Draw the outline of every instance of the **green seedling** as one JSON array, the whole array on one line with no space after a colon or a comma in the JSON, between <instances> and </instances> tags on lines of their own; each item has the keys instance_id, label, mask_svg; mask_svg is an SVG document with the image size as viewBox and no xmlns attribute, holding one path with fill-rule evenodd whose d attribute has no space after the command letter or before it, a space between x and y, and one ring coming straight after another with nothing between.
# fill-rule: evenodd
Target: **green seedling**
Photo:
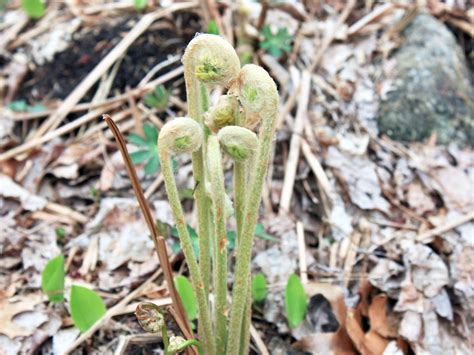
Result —
<instances>
[{"instance_id":1,"label":"green seedling","mask_svg":"<svg viewBox=\"0 0 474 355\"><path fill-rule=\"evenodd\" d=\"M287 284L285 292L285 306L287 315L288 323L291 328L296 328L304 319L306 315L307 309L307 297L303 286L298 276L292 273L289 278Z\"/></svg>"},{"instance_id":2,"label":"green seedling","mask_svg":"<svg viewBox=\"0 0 474 355\"><path fill-rule=\"evenodd\" d=\"M64 227L57 227L55 230L55 232L57 239L63 239L65 236L65 231Z\"/></svg>"},{"instance_id":3,"label":"green seedling","mask_svg":"<svg viewBox=\"0 0 474 355\"><path fill-rule=\"evenodd\" d=\"M168 106L169 99L170 95L170 92L162 85L158 85L153 92L147 93L144 97L144 103L149 107L158 109L160 111L165 111Z\"/></svg>"},{"instance_id":4,"label":"green seedling","mask_svg":"<svg viewBox=\"0 0 474 355\"><path fill-rule=\"evenodd\" d=\"M254 302L259 303L264 301L267 295L267 284L266 279L263 273L257 273L252 279L252 298Z\"/></svg>"},{"instance_id":5,"label":"green seedling","mask_svg":"<svg viewBox=\"0 0 474 355\"><path fill-rule=\"evenodd\" d=\"M7 107L13 111L17 112L28 113L40 112L45 110L46 109L44 105L38 104L32 106L28 105L27 101L25 100L17 100L8 104Z\"/></svg>"},{"instance_id":6,"label":"green seedling","mask_svg":"<svg viewBox=\"0 0 474 355\"><path fill-rule=\"evenodd\" d=\"M197 303L194 291L191 284L187 278L182 275L175 277L175 282L176 288L180 296L188 318L191 322L197 319Z\"/></svg>"},{"instance_id":7,"label":"green seedling","mask_svg":"<svg viewBox=\"0 0 474 355\"><path fill-rule=\"evenodd\" d=\"M219 35L219 30L217 24L215 20L210 20L208 24L207 33L217 35Z\"/></svg>"},{"instance_id":8,"label":"green seedling","mask_svg":"<svg viewBox=\"0 0 474 355\"><path fill-rule=\"evenodd\" d=\"M101 297L92 290L81 286L72 285L70 295L70 308L71 316L75 326L82 332L86 331L98 320L106 313L106 307ZM42 273L42 280L41 284L43 292L47 295L50 302L55 303L59 303L64 300L65 278L65 274L64 255L59 255L48 262Z\"/></svg>"},{"instance_id":9,"label":"green seedling","mask_svg":"<svg viewBox=\"0 0 474 355\"><path fill-rule=\"evenodd\" d=\"M137 11L141 11L145 9L148 3L148 0L134 0L133 2L134 6Z\"/></svg>"},{"instance_id":10,"label":"green seedling","mask_svg":"<svg viewBox=\"0 0 474 355\"><path fill-rule=\"evenodd\" d=\"M85 332L106 313L106 307L104 302L98 294L92 290L81 286L74 285L71 287L70 304L71 316L75 326L82 332Z\"/></svg>"},{"instance_id":11,"label":"green seedling","mask_svg":"<svg viewBox=\"0 0 474 355\"><path fill-rule=\"evenodd\" d=\"M193 250L194 253L197 258L199 257L199 238L197 233L195 229L193 228L188 224L186 224L186 227L190 236ZM171 235L175 237L179 237L179 232L175 225L171 230ZM181 250L179 242L175 244L172 246L174 252L177 252Z\"/></svg>"},{"instance_id":12,"label":"green seedling","mask_svg":"<svg viewBox=\"0 0 474 355\"><path fill-rule=\"evenodd\" d=\"M276 34L273 34L269 26L265 25L263 28L261 33L264 38L260 43L260 48L261 48L275 57L279 58L285 53L290 53L292 48L291 44L293 40L292 36L288 34L287 28L279 28Z\"/></svg>"},{"instance_id":13,"label":"green seedling","mask_svg":"<svg viewBox=\"0 0 474 355\"><path fill-rule=\"evenodd\" d=\"M46 8L44 2L40 0L21 0L21 5L22 9L26 12L28 16L34 19L36 19L40 18L45 14L46 10Z\"/></svg>"},{"instance_id":14,"label":"green seedling","mask_svg":"<svg viewBox=\"0 0 474 355\"><path fill-rule=\"evenodd\" d=\"M139 150L130 154L131 159L134 165L145 163L144 169L146 174L150 175L154 175L158 171L160 167L160 161L158 155L158 130L152 125L148 123L143 124L143 129L145 136L143 137L137 134L133 133L128 136L128 140L139 148Z\"/></svg>"},{"instance_id":15,"label":"green seedling","mask_svg":"<svg viewBox=\"0 0 474 355\"><path fill-rule=\"evenodd\" d=\"M48 262L42 273L42 280L41 284L43 292L47 295L50 302L54 303L58 303L64 300L65 271L64 262L64 255L59 255Z\"/></svg>"}]
</instances>

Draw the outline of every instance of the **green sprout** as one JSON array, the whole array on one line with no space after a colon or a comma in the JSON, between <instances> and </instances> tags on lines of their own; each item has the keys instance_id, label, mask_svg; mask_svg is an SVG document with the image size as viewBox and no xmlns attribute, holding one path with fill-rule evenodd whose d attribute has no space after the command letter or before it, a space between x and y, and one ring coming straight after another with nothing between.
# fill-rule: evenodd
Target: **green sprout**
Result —
<instances>
[{"instance_id":1,"label":"green sprout","mask_svg":"<svg viewBox=\"0 0 474 355\"><path fill-rule=\"evenodd\" d=\"M290 53L292 48L291 44L293 40L293 36L288 33L287 28L279 28L276 34L273 34L269 26L265 25L262 30L261 34L264 36L264 40L260 42L260 47L269 53L273 56L279 58L285 53Z\"/></svg>"},{"instance_id":2,"label":"green sprout","mask_svg":"<svg viewBox=\"0 0 474 355\"><path fill-rule=\"evenodd\" d=\"M217 24L215 20L210 20L208 24L207 33L217 35L219 35L219 30Z\"/></svg>"},{"instance_id":3,"label":"green sprout","mask_svg":"<svg viewBox=\"0 0 474 355\"><path fill-rule=\"evenodd\" d=\"M158 131L154 125L148 123L143 124L143 129L145 136L143 137L137 134L133 133L128 136L128 140L139 148L139 150L130 154L131 159L134 165L145 163L144 169L146 174L151 175L155 174L159 170L160 166L160 161L158 155Z\"/></svg>"},{"instance_id":4,"label":"green sprout","mask_svg":"<svg viewBox=\"0 0 474 355\"><path fill-rule=\"evenodd\" d=\"M21 5L22 9L26 12L28 16L34 19L38 19L42 17L45 13L46 12L46 8L44 2L40 0L21 0Z\"/></svg>"},{"instance_id":5,"label":"green sprout","mask_svg":"<svg viewBox=\"0 0 474 355\"><path fill-rule=\"evenodd\" d=\"M33 106L29 105L28 104L26 100L17 100L8 104L7 107L13 111L18 112L25 113L29 113L40 112L46 110L45 106L40 104L32 105Z\"/></svg>"},{"instance_id":6,"label":"green sprout","mask_svg":"<svg viewBox=\"0 0 474 355\"><path fill-rule=\"evenodd\" d=\"M162 85L158 85L153 92L147 93L144 97L144 103L149 107L158 109L160 111L164 111L168 106L169 99L170 95L170 92Z\"/></svg>"},{"instance_id":7,"label":"green sprout","mask_svg":"<svg viewBox=\"0 0 474 355\"><path fill-rule=\"evenodd\" d=\"M148 3L148 0L134 0L133 2L134 6L137 11L141 11L145 9Z\"/></svg>"}]
</instances>

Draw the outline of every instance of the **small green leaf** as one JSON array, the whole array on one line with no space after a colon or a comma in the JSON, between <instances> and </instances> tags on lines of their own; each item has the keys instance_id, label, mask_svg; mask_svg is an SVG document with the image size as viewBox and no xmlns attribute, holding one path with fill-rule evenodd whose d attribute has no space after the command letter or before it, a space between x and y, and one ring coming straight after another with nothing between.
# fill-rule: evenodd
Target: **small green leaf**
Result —
<instances>
[{"instance_id":1,"label":"small green leaf","mask_svg":"<svg viewBox=\"0 0 474 355\"><path fill-rule=\"evenodd\" d=\"M93 185L90 189L90 192L92 196L94 199L98 197L99 193L100 192L98 188L94 186Z\"/></svg>"},{"instance_id":2,"label":"small green leaf","mask_svg":"<svg viewBox=\"0 0 474 355\"><path fill-rule=\"evenodd\" d=\"M64 227L60 226L62 227L58 227L55 229L56 237L59 239L61 239L65 237L65 231Z\"/></svg>"},{"instance_id":3,"label":"small green leaf","mask_svg":"<svg viewBox=\"0 0 474 355\"><path fill-rule=\"evenodd\" d=\"M71 315L73 321L76 327L82 331L80 332L85 332L106 313L106 307L101 297L94 291L85 287L73 285L71 289L70 303Z\"/></svg>"},{"instance_id":4,"label":"small green leaf","mask_svg":"<svg viewBox=\"0 0 474 355\"><path fill-rule=\"evenodd\" d=\"M264 226L260 223L257 223L256 225L255 232L255 236L261 239L276 242L278 241L278 239L266 233L265 230Z\"/></svg>"},{"instance_id":5,"label":"small green leaf","mask_svg":"<svg viewBox=\"0 0 474 355\"><path fill-rule=\"evenodd\" d=\"M146 139L148 143L157 143L158 137L158 131L155 126L147 122L143 125L143 129L145 134Z\"/></svg>"},{"instance_id":6,"label":"small green leaf","mask_svg":"<svg viewBox=\"0 0 474 355\"><path fill-rule=\"evenodd\" d=\"M45 12L45 7L44 3L40 0L21 0L21 4L22 8L27 14L28 16L32 18L37 19L43 16Z\"/></svg>"},{"instance_id":7,"label":"small green leaf","mask_svg":"<svg viewBox=\"0 0 474 355\"><path fill-rule=\"evenodd\" d=\"M195 294L193 288L191 284L186 277L180 275L175 277L175 282L176 288L180 296L187 315L190 321L196 320L197 316L197 302Z\"/></svg>"},{"instance_id":8,"label":"small green leaf","mask_svg":"<svg viewBox=\"0 0 474 355\"><path fill-rule=\"evenodd\" d=\"M33 113L45 111L46 109L46 107L44 105L40 104L35 104L37 105L29 106L27 108L27 112Z\"/></svg>"},{"instance_id":9,"label":"small green leaf","mask_svg":"<svg viewBox=\"0 0 474 355\"><path fill-rule=\"evenodd\" d=\"M257 273L252 279L252 296L254 301L257 302L261 302L266 298L267 292L267 286L266 279L263 273Z\"/></svg>"},{"instance_id":10,"label":"small green leaf","mask_svg":"<svg viewBox=\"0 0 474 355\"><path fill-rule=\"evenodd\" d=\"M169 99L170 93L163 85L160 85L155 88L155 98L157 99L157 103L156 108L163 111L167 108Z\"/></svg>"},{"instance_id":11,"label":"small green leaf","mask_svg":"<svg viewBox=\"0 0 474 355\"><path fill-rule=\"evenodd\" d=\"M146 162L144 169L146 174L151 175L155 174L160 167L160 163L158 155L158 131L154 125L147 123L146 122L143 126L145 137L135 134L130 134L128 138L130 142L142 148L142 149L136 152L130 154L132 162L136 165L141 163Z\"/></svg>"},{"instance_id":12,"label":"small green leaf","mask_svg":"<svg viewBox=\"0 0 474 355\"><path fill-rule=\"evenodd\" d=\"M155 174L158 170L160 166L159 156L153 156L145 165L144 169L146 174L151 175Z\"/></svg>"},{"instance_id":13,"label":"small green leaf","mask_svg":"<svg viewBox=\"0 0 474 355\"><path fill-rule=\"evenodd\" d=\"M128 136L128 140L135 145L140 146L148 146L148 142L141 136L134 133L133 133Z\"/></svg>"},{"instance_id":14,"label":"small green leaf","mask_svg":"<svg viewBox=\"0 0 474 355\"><path fill-rule=\"evenodd\" d=\"M199 239L198 235L194 229L188 224L186 225L187 229L190 236L194 253L197 259L199 256ZM176 227L173 227L171 233L174 237L179 237L179 234Z\"/></svg>"},{"instance_id":15,"label":"small green leaf","mask_svg":"<svg viewBox=\"0 0 474 355\"><path fill-rule=\"evenodd\" d=\"M145 95L143 100L146 106L147 106L152 108L158 106L159 102L158 100L153 93L149 93Z\"/></svg>"},{"instance_id":16,"label":"small green leaf","mask_svg":"<svg viewBox=\"0 0 474 355\"><path fill-rule=\"evenodd\" d=\"M144 96L144 102L147 106L158 109L158 110L163 111L168 107L168 104L170 93L163 85L160 85L155 88L154 92L148 93Z\"/></svg>"},{"instance_id":17,"label":"small green leaf","mask_svg":"<svg viewBox=\"0 0 474 355\"><path fill-rule=\"evenodd\" d=\"M276 34L273 34L269 26L267 25L263 27L261 34L264 36L264 40L260 42L260 47L268 52L272 55L276 57L280 57L284 52L289 53L291 52L291 43L293 38L288 32L286 28L279 28Z\"/></svg>"},{"instance_id":18,"label":"small green leaf","mask_svg":"<svg viewBox=\"0 0 474 355\"><path fill-rule=\"evenodd\" d=\"M209 20L208 26L207 33L217 35L219 35L219 30L217 24L215 20L211 20L210 22Z\"/></svg>"},{"instance_id":19,"label":"small green leaf","mask_svg":"<svg viewBox=\"0 0 474 355\"><path fill-rule=\"evenodd\" d=\"M134 6L137 11L141 11L142 10L147 6L148 0L134 0Z\"/></svg>"},{"instance_id":20,"label":"small green leaf","mask_svg":"<svg viewBox=\"0 0 474 355\"><path fill-rule=\"evenodd\" d=\"M307 309L307 299L304 288L298 276L293 274L289 277L285 292L285 305L289 326L291 328L295 328L302 322L305 317Z\"/></svg>"},{"instance_id":21,"label":"small green leaf","mask_svg":"<svg viewBox=\"0 0 474 355\"><path fill-rule=\"evenodd\" d=\"M7 107L13 111L18 112L26 112L28 108L28 104L27 104L26 100L17 100L8 104Z\"/></svg>"},{"instance_id":22,"label":"small green leaf","mask_svg":"<svg viewBox=\"0 0 474 355\"><path fill-rule=\"evenodd\" d=\"M179 190L179 196L180 200L190 199L194 199L194 192L195 192L193 188L184 188Z\"/></svg>"},{"instance_id":23,"label":"small green leaf","mask_svg":"<svg viewBox=\"0 0 474 355\"><path fill-rule=\"evenodd\" d=\"M141 163L147 160L151 157L150 151L148 150L142 150L138 151L130 153L130 157L132 161L133 164L136 165Z\"/></svg>"},{"instance_id":24,"label":"small green leaf","mask_svg":"<svg viewBox=\"0 0 474 355\"><path fill-rule=\"evenodd\" d=\"M63 301L64 297L65 272L64 265L64 255L59 255L48 262L45 268L42 273L42 288L43 292L47 295L49 300L53 303L57 303Z\"/></svg>"},{"instance_id":25,"label":"small green leaf","mask_svg":"<svg viewBox=\"0 0 474 355\"><path fill-rule=\"evenodd\" d=\"M227 233L227 237L228 243L227 245L229 250L233 250L235 248L236 236L236 232L234 231L228 231Z\"/></svg>"}]
</instances>

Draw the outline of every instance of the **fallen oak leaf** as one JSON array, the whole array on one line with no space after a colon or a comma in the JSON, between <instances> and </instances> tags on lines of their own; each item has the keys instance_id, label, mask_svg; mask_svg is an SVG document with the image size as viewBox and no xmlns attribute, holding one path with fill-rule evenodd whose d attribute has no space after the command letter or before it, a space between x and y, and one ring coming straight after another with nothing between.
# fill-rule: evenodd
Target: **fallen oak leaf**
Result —
<instances>
[{"instance_id":1,"label":"fallen oak leaf","mask_svg":"<svg viewBox=\"0 0 474 355\"><path fill-rule=\"evenodd\" d=\"M360 315L356 309L349 309L347 312L347 316L345 322L347 332L352 340L357 349L361 354L366 355L371 355L382 354L387 346L389 341L381 336L375 331L372 328L368 333L364 333L361 324Z\"/></svg>"},{"instance_id":2,"label":"fallen oak leaf","mask_svg":"<svg viewBox=\"0 0 474 355\"><path fill-rule=\"evenodd\" d=\"M368 311L370 322L370 330L377 332L381 336L385 338L397 338L398 336L397 325L392 323L395 321L387 316L387 303L388 297L384 294L379 294L373 299Z\"/></svg>"},{"instance_id":3,"label":"fallen oak leaf","mask_svg":"<svg viewBox=\"0 0 474 355\"><path fill-rule=\"evenodd\" d=\"M14 317L19 314L25 312L34 310L35 306L41 301L41 297L36 296L28 298L24 301L12 303L6 298L0 299L0 333L5 335L12 339L19 336L27 336L32 335L33 331L20 326L13 322Z\"/></svg>"}]
</instances>

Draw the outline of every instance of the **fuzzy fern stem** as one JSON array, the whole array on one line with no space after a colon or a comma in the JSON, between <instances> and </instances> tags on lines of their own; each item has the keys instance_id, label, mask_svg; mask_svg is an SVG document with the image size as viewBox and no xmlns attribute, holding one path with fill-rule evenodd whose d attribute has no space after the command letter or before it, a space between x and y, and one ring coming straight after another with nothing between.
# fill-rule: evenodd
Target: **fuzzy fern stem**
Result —
<instances>
[{"instance_id":1,"label":"fuzzy fern stem","mask_svg":"<svg viewBox=\"0 0 474 355\"><path fill-rule=\"evenodd\" d=\"M199 321L203 332L202 337L203 348L206 354L212 355L215 354L215 340L212 329L208 304L208 295L205 291L203 280L193 249L191 239L187 229L184 215L181 204L172 169L170 154L172 152L178 153L191 151L195 151L200 148L203 138L202 127L193 120L189 118L178 118L164 125L160 132L158 143L158 148L161 164L162 162L162 172L169 201L178 232L182 249L188 266L194 290L195 290L197 300Z\"/></svg>"},{"instance_id":2,"label":"fuzzy fern stem","mask_svg":"<svg viewBox=\"0 0 474 355\"><path fill-rule=\"evenodd\" d=\"M238 86L239 95L247 118L252 119L260 115L262 121L259 137L259 144L251 177L250 186L243 218L241 239L238 254L236 259L235 276L232 295L232 302L227 350L227 355L237 355L239 352L242 327L248 295L250 272L250 262L255 228L257 221L262 192L271 152L271 148L276 126L276 118L278 98L278 94L275 83L263 68L251 64L243 67L236 82Z\"/></svg>"}]
</instances>

